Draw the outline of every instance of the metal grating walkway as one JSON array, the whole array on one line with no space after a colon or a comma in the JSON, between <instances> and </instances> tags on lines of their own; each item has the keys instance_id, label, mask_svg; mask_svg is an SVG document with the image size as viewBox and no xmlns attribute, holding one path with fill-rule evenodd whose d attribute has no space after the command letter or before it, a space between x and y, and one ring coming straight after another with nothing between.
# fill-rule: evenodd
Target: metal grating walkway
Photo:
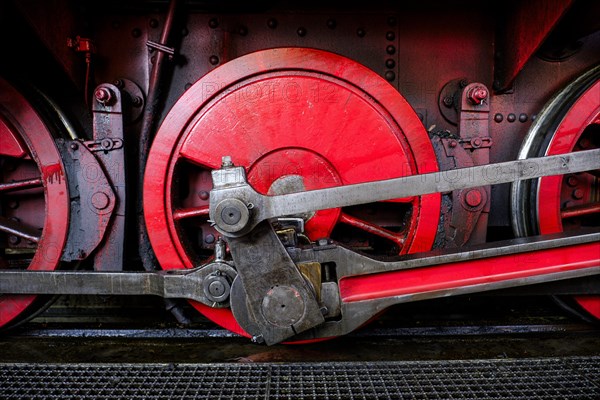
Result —
<instances>
[{"instance_id":1,"label":"metal grating walkway","mask_svg":"<svg viewBox=\"0 0 600 400\"><path fill-rule=\"evenodd\" d=\"M564 358L391 362L288 363L280 364L249 363L240 364L0 364L0 398L5 399L183 399L476 399L600 399L600 357L572 357Z\"/></svg>"}]
</instances>

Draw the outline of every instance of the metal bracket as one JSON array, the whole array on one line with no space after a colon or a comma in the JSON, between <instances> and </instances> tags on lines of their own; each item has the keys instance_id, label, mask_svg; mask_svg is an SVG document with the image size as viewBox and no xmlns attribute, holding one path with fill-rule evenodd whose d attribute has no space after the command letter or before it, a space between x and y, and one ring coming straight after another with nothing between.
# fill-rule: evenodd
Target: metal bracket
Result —
<instances>
[{"instance_id":1,"label":"metal bracket","mask_svg":"<svg viewBox=\"0 0 600 400\"><path fill-rule=\"evenodd\" d=\"M115 138L105 138L101 140L87 141L82 141L83 145L91 151L95 152L102 151L106 152L121 149L123 146L123 140Z\"/></svg>"},{"instance_id":2,"label":"metal bracket","mask_svg":"<svg viewBox=\"0 0 600 400\"><path fill-rule=\"evenodd\" d=\"M471 83L463 87L460 96L458 111L458 123L460 137L457 141L461 146L459 151L453 139L447 144L452 148L446 153L452 153L456 165L452 169L457 168L489 164L489 157L492 140L489 136L489 91L482 83ZM449 227L445 245L451 247L459 247L468 244L484 243L486 239L488 215L490 210L491 190L489 185L473 188L452 191L452 207L451 218L447 223Z\"/></svg>"},{"instance_id":3,"label":"metal bracket","mask_svg":"<svg viewBox=\"0 0 600 400\"><path fill-rule=\"evenodd\" d=\"M155 50L162 52L168 55L168 56L170 60L174 57L175 53L175 49L171 47L166 46L160 43L150 40L149 39L146 43L147 47L149 48L151 52Z\"/></svg>"},{"instance_id":4,"label":"metal bracket","mask_svg":"<svg viewBox=\"0 0 600 400\"><path fill-rule=\"evenodd\" d=\"M228 239L230 250L239 275L232 285L231 306L235 319L247 332L253 336L255 341L264 342L269 345L277 343L316 326L324 322L324 318L314 292L289 256L274 230L268 222L264 222L253 230L251 234L244 237Z\"/></svg>"},{"instance_id":5,"label":"metal bracket","mask_svg":"<svg viewBox=\"0 0 600 400\"><path fill-rule=\"evenodd\" d=\"M124 142L122 103L121 92L114 84L101 84L94 92L94 101L92 107L94 140L83 143L93 151L97 159L103 167L109 182L116 195L116 202L115 211L102 246L96 252L93 265L96 270L106 271L110 270L119 271L123 269L123 255L125 243L126 188L126 176Z\"/></svg>"},{"instance_id":6,"label":"metal bracket","mask_svg":"<svg viewBox=\"0 0 600 400\"><path fill-rule=\"evenodd\" d=\"M117 199L103 167L91 151L78 140L68 141L57 138L56 143L62 157L65 166L71 200L71 207L68 238L62 256L62 261L72 261L85 259L98 247L104 237L111 218L115 210ZM90 229L91 225L95 229Z\"/></svg>"},{"instance_id":7,"label":"metal bracket","mask_svg":"<svg viewBox=\"0 0 600 400\"><path fill-rule=\"evenodd\" d=\"M467 139L460 139L459 142L465 150L466 149L472 150L479 149L486 149L492 147L492 139L489 137L482 137L478 136L473 138Z\"/></svg>"}]
</instances>

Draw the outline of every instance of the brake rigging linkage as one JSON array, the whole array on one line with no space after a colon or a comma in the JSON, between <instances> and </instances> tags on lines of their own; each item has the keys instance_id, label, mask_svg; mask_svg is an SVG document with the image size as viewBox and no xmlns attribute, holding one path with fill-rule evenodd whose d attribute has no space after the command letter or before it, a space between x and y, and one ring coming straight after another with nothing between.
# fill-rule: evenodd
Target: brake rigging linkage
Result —
<instances>
[{"instance_id":1,"label":"brake rigging linkage","mask_svg":"<svg viewBox=\"0 0 600 400\"><path fill-rule=\"evenodd\" d=\"M234 264L220 260L191 270L131 273L117 272L0 271L0 293L81 294L153 294L168 298L189 298L214 307L230 305L237 321L256 341L274 344L290 338L326 337L348 333L382 310L397 303L600 274L600 233L582 231L490 244L468 252L452 251L405 256L394 262L377 261L326 241L305 247L284 247L269 220L310 211L508 182L545 176L579 172L600 168L600 149L515 161L276 196L264 196L253 190L247 182L244 168L234 166L229 157L224 157L223 169L213 171L213 189L210 199L210 216L217 229L227 238ZM325 264L334 265L335 279L321 283L321 279L304 279L311 273L304 266L320 267ZM519 263L509 258L517 255L528 261ZM409 284L416 274L418 283Z\"/></svg>"}]
</instances>

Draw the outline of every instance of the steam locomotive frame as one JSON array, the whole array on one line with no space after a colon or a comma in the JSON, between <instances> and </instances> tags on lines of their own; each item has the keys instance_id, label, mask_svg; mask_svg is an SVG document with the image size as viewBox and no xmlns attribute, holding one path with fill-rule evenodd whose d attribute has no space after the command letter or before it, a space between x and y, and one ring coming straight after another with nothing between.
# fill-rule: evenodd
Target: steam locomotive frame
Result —
<instances>
[{"instance_id":1,"label":"steam locomotive frame","mask_svg":"<svg viewBox=\"0 0 600 400\"><path fill-rule=\"evenodd\" d=\"M526 286L537 293L552 295L589 319L600 319L600 186L598 181L600 129L600 9L595 2L584 0L497 3L490 10L473 1L391 5L385 2L342 8L337 4L262 2L254 4L185 1L81 2L73 1L37 2L32 0L0 4L4 57L0 64L0 248L0 327L15 326L41 310L51 294L159 295L178 316L177 299L187 299L199 312L227 329L267 344L320 339L347 334L396 303Z\"/></svg>"}]
</instances>

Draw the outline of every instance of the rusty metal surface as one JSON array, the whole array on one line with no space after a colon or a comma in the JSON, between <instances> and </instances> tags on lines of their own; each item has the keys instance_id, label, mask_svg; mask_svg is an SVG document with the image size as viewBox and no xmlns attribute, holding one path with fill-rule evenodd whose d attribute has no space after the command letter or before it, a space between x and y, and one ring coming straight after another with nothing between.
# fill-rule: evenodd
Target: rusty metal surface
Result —
<instances>
[{"instance_id":1,"label":"rusty metal surface","mask_svg":"<svg viewBox=\"0 0 600 400\"><path fill-rule=\"evenodd\" d=\"M506 21L500 22L506 25L498 27L499 36L498 40L499 44L495 52L496 61L494 73L494 90L501 92L508 89L524 66L568 9L574 1L552 0L554 1L542 1L516 2L509 6L506 12Z\"/></svg>"},{"instance_id":2,"label":"rusty metal surface","mask_svg":"<svg viewBox=\"0 0 600 400\"><path fill-rule=\"evenodd\" d=\"M123 101L120 89L113 84L102 84L94 90L92 103L93 121L93 141L82 143L95 152L95 156L102 168L101 172L106 174L106 179L109 186L104 188L100 185L94 185L94 189L90 199L92 208L99 214L105 214L110 205L115 210L111 215L110 223L107 228L103 246L98 249L94 256L94 269L104 271L118 271L123 269L126 240L126 213L128 201L127 196L127 174L124 143L125 139L123 123ZM111 192L114 193L111 199Z\"/></svg>"},{"instance_id":3,"label":"rusty metal surface","mask_svg":"<svg viewBox=\"0 0 600 400\"><path fill-rule=\"evenodd\" d=\"M60 139L56 142L61 152L67 173L67 178L71 189L70 194L72 200L70 206L71 216L69 220L69 236L62 255L62 261L85 260L98 246L102 240L116 205L116 199L115 194L106 176L103 168L90 150L81 141L69 141ZM93 200L96 195L95 207ZM93 231L88 228L94 226Z\"/></svg>"}]
</instances>

